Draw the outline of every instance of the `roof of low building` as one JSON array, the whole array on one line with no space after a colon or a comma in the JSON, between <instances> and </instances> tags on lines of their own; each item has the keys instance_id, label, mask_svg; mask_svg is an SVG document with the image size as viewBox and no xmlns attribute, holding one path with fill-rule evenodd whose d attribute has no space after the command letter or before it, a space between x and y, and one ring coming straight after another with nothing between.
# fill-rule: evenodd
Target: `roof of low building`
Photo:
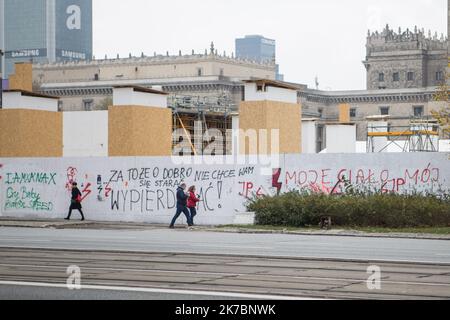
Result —
<instances>
[{"instance_id":1,"label":"roof of low building","mask_svg":"<svg viewBox=\"0 0 450 320\"><path fill-rule=\"evenodd\" d=\"M5 90L2 92L9 93L21 93L22 96L36 97L41 98L56 99L60 99L60 97L54 96L38 93L33 92L25 90L15 89L11 89L9 90Z\"/></svg>"},{"instance_id":2,"label":"roof of low building","mask_svg":"<svg viewBox=\"0 0 450 320\"><path fill-rule=\"evenodd\" d=\"M300 90L300 86L298 86L288 83L285 82L268 79L251 79L249 80L245 80L242 82L249 83L254 83L258 85L268 86L286 89L296 90Z\"/></svg>"},{"instance_id":3,"label":"roof of low building","mask_svg":"<svg viewBox=\"0 0 450 320\"><path fill-rule=\"evenodd\" d=\"M150 88L143 87L139 86L125 85L123 86L115 86L112 88L118 89L122 89L129 88L134 90L132 91L139 92L148 93L164 95L169 95L169 93L163 91Z\"/></svg>"}]
</instances>

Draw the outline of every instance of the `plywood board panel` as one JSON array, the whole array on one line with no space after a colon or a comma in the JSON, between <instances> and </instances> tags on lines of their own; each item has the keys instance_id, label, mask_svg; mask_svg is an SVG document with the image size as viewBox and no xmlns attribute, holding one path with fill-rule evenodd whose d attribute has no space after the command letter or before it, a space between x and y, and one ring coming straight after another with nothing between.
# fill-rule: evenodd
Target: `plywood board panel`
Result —
<instances>
[{"instance_id":1,"label":"plywood board panel","mask_svg":"<svg viewBox=\"0 0 450 320\"><path fill-rule=\"evenodd\" d=\"M247 101L241 103L239 116L240 128L245 131L252 130L258 131L262 129L268 130L267 135L268 147L266 148L260 144L265 142L259 138L257 153L266 154L272 152L271 143L272 143L270 130L275 129L279 129L279 153L301 153L301 105L295 104L272 101ZM240 151L241 154L254 154L254 150L250 148L250 141L247 137L245 140L241 136Z\"/></svg>"},{"instance_id":2,"label":"plywood board panel","mask_svg":"<svg viewBox=\"0 0 450 320\"><path fill-rule=\"evenodd\" d=\"M138 106L114 106L109 108L109 156L166 156L171 155L172 147L172 111L168 109L155 108Z\"/></svg>"},{"instance_id":3,"label":"plywood board panel","mask_svg":"<svg viewBox=\"0 0 450 320\"><path fill-rule=\"evenodd\" d=\"M12 110L0 110L0 157L62 157L62 113L34 110L10 109Z\"/></svg>"}]
</instances>

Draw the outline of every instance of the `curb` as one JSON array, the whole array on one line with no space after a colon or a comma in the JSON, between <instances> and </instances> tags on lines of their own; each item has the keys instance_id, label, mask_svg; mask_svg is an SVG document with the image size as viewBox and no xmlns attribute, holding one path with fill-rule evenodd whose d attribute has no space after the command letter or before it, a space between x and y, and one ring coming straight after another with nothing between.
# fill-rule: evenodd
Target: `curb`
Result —
<instances>
[{"instance_id":1,"label":"curb","mask_svg":"<svg viewBox=\"0 0 450 320\"><path fill-rule=\"evenodd\" d=\"M277 230L264 230L242 229L203 229L202 231L230 233L257 234L275 234L292 235L315 236L324 236L347 237L372 238L384 238L407 239L432 240L443 240L450 241L450 236L429 234L397 233L368 233L359 231L355 231L355 233L347 232L338 233L316 232L289 231Z\"/></svg>"},{"instance_id":2,"label":"curb","mask_svg":"<svg viewBox=\"0 0 450 320\"><path fill-rule=\"evenodd\" d=\"M219 228L208 226L200 226L189 230L196 232L204 231L205 232L230 233L251 234L272 234L312 236L358 237L363 238L383 238L406 239L429 240L439 240L450 241L450 235L403 233L370 233L359 231L333 231L329 232L323 231L299 231L277 230L250 229L242 228ZM21 228L59 229L82 229L117 230L153 230L159 228L166 228L166 225L146 224L132 224L126 223L122 224L115 222L94 222L90 221L84 222L53 222L46 220L8 220L0 218L0 227ZM183 228L174 231L181 231L188 230Z\"/></svg>"}]
</instances>

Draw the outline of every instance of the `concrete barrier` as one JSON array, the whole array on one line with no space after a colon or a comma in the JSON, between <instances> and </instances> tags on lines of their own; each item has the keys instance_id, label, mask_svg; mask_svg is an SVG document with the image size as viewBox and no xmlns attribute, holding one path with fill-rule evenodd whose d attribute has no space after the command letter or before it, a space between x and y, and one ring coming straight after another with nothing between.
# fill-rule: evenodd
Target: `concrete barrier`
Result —
<instances>
[{"instance_id":1,"label":"concrete barrier","mask_svg":"<svg viewBox=\"0 0 450 320\"><path fill-rule=\"evenodd\" d=\"M434 193L450 191L450 153L383 154L329 154L307 155L280 155L278 164L269 171L272 175L260 175L264 167L260 164L199 164L181 165L175 163L176 158L166 157L66 158L0 158L0 216L7 217L47 218L61 219L66 216L70 200L69 184L73 181L77 181L83 196L83 206L87 218L91 220L160 223L169 223L175 209L176 199L176 187L182 182L196 186L202 200L199 205L196 223L207 225L234 224L237 212L245 212L248 200L256 196L273 195L293 190L308 190L312 192L338 193L345 191L344 179L358 187L386 192L401 192L424 191Z\"/></svg>"}]
</instances>

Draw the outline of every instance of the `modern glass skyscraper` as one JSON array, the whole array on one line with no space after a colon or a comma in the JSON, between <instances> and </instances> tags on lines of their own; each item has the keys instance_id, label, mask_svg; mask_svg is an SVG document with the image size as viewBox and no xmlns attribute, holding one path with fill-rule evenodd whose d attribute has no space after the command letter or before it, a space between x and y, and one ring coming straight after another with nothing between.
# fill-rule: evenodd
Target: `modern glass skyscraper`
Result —
<instances>
[{"instance_id":1,"label":"modern glass skyscraper","mask_svg":"<svg viewBox=\"0 0 450 320\"><path fill-rule=\"evenodd\" d=\"M0 44L5 52L4 62L6 78L14 71L14 63L31 61L36 62L51 62L73 60L92 60L92 0L0 0Z\"/></svg>"},{"instance_id":2,"label":"modern glass skyscraper","mask_svg":"<svg viewBox=\"0 0 450 320\"><path fill-rule=\"evenodd\" d=\"M235 49L237 58L253 60L259 62L275 62L276 58L276 41L271 39L266 38L260 35L248 35L243 38L239 38L235 40ZM283 80L283 75L279 74L279 67L277 64L277 80Z\"/></svg>"},{"instance_id":3,"label":"modern glass skyscraper","mask_svg":"<svg viewBox=\"0 0 450 320\"><path fill-rule=\"evenodd\" d=\"M236 39L236 57L244 59L251 59L260 62L270 62L275 60L276 52L276 45L275 40L265 38L260 35L250 35L243 38Z\"/></svg>"}]
</instances>

